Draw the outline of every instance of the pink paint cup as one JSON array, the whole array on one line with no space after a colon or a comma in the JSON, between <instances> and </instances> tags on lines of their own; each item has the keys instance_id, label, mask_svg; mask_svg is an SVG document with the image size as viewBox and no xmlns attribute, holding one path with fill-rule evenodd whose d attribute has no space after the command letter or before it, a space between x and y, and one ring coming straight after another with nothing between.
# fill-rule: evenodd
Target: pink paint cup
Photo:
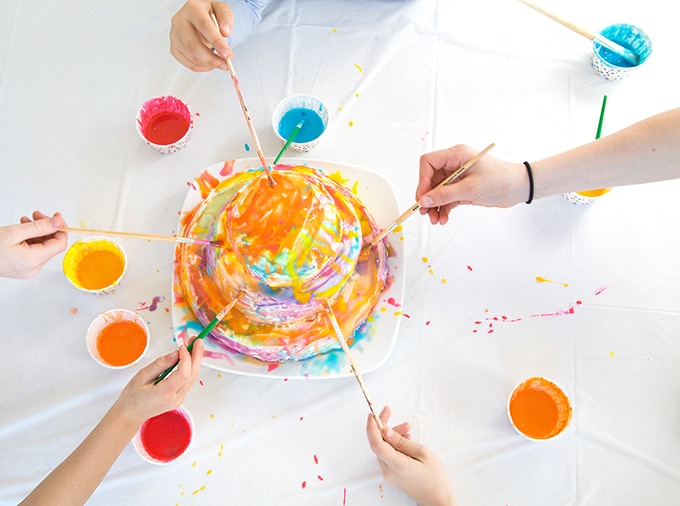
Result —
<instances>
[{"instance_id":1,"label":"pink paint cup","mask_svg":"<svg viewBox=\"0 0 680 506\"><path fill-rule=\"evenodd\" d=\"M190 137L190 133L193 127L193 118L189 106L179 98L172 96L161 96L148 99L139 109L136 119L137 130L142 139L155 150L163 154L168 154L184 149Z\"/></svg>"}]
</instances>

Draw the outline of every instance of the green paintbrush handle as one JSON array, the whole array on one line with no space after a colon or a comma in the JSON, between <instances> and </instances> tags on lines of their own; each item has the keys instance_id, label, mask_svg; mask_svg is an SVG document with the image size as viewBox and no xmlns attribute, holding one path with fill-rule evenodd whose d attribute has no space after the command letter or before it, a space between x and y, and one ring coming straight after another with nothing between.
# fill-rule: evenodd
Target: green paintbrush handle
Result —
<instances>
[{"instance_id":1,"label":"green paintbrush handle","mask_svg":"<svg viewBox=\"0 0 680 506\"><path fill-rule=\"evenodd\" d=\"M301 120L296 126L287 140L279 153L275 159L272 165L276 165L286 150L293 141L301 129L304 123L304 120Z\"/></svg>"}]
</instances>

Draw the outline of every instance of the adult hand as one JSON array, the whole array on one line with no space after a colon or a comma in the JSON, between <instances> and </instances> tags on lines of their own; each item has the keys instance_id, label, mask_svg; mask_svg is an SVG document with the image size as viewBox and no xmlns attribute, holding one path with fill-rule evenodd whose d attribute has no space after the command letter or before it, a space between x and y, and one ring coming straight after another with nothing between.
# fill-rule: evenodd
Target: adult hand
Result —
<instances>
[{"instance_id":1,"label":"adult hand","mask_svg":"<svg viewBox=\"0 0 680 506\"><path fill-rule=\"evenodd\" d=\"M191 70L199 72L208 71L218 68L224 70L228 69L225 59L233 57L232 50L224 38L230 36L235 17L228 3L220 1L200 0L188 0L172 18L170 31L171 53L178 61ZM211 16L214 12L220 28L216 26Z\"/></svg>"},{"instance_id":2,"label":"adult hand","mask_svg":"<svg viewBox=\"0 0 680 506\"><path fill-rule=\"evenodd\" d=\"M522 163L513 163L502 161L486 155L453 182L438 189L434 189L437 185L475 155L479 151L465 145L457 145L450 148L425 154L420 159L420 177L415 197L421 205L420 214L428 214L432 224L447 224L450 211L459 205L471 205L506 208L528 200L529 184L526 168Z\"/></svg>"},{"instance_id":3,"label":"adult hand","mask_svg":"<svg viewBox=\"0 0 680 506\"><path fill-rule=\"evenodd\" d=\"M20 219L21 224L0 227L0 277L29 278L35 276L47 261L65 250L67 245L67 233L58 230L66 224L59 212L50 217L39 211L35 211L32 215L33 220L25 216Z\"/></svg>"},{"instance_id":4,"label":"adult hand","mask_svg":"<svg viewBox=\"0 0 680 506\"><path fill-rule=\"evenodd\" d=\"M455 500L446 470L436 454L426 447L410 440L410 426L407 422L389 429L388 423L391 413L390 407L385 407L381 413L380 417L385 427L384 434L381 433L372 415L368 417L366 430L370 447L376 456L383 476L386 481L402 490L418 502L419 506L455 506Z\"/></svg>"}]
</instances>

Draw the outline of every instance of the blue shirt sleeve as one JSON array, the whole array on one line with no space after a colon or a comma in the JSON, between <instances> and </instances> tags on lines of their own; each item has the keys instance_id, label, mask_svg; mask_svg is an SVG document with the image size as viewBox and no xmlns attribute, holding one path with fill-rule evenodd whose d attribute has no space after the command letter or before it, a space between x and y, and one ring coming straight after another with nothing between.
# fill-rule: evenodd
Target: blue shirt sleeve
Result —
<instances>
[{"instance_id":1,"label":"blue shirt sleeve","mask_svg":"<svg viewBox=\"0 0 680 506\"><path fill-rule=\"evenodd\" d=\"M231 34L228 40L229 45L233 47L244 41L260 23L262 17L262 13L271 0L225 0L230 6L234 15L234 22Z\"/></svg>"}]
</instances>

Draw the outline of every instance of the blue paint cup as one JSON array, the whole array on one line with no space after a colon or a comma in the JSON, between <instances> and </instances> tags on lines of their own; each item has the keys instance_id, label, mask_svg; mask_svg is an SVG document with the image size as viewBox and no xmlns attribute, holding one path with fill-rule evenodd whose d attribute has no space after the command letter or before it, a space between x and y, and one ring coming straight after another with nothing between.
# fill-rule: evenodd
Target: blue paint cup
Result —
<instances>
[{"instance_id":1,"label":"blue paint cup","mask_svg":"<svg viewBox=\"0 0 680 506\"><path fill-rule=\"evenodd\" d=\"M298 94L283 99L274 110L272 117L272 126L276 134L283 142L287 141L297 124L304 120L303 126L295 137L294 141L290 143L289 148L299 152L307 152L315 147L326 130L330 119L328 108L321 100L313 96L304 94Z\"/></svg>"},{"instance_id":2,"label":"blue paint cup","mask_svg":"<svg viewBox=\"0 0 680 506\"><path fill-rule=\"evenodd\" d=\"M593 44L592 66L597 74L608 80L620 80L627 76L633 68L638 67L648 59L652 51L652 44L648 35L638 27L628 24L612 24L599 32L602 36L618 44L634 53L640 61L635 65L597 42Z\"/></svg>"}]
</instances>

